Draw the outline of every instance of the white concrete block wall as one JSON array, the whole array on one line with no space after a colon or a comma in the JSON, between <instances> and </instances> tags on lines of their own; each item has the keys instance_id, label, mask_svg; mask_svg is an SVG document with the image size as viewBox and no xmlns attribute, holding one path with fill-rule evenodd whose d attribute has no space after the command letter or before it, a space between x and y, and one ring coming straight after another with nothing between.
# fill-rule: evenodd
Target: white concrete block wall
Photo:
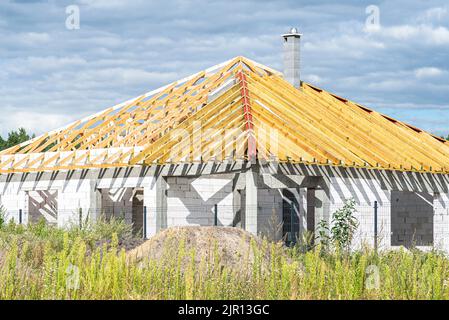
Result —
<instances>
[{"instance_id":1,"label":"white concrete block wall","mask_svg":"<svg viewBox=\"0 0 449 320\"><path fill-rule=\"evenodd\" d=\"M101 213L108 219L112 217L117 218L124 218L126 223L132 224L133 194L133 188L114 188L110 189L100 189L101 195Z\"/></svg>"},{"instance_id":2,"label":"white concrete block wall","mask_svg":"<svg viewBox=\"0 0 449 320\"><path fill-rule=\"evenodd\" d=\"M28 216L26 212L26 192L22 191L16 191L10 190L3 194L0 198L1 204L5 211L7 221L14 220L17 224L19 221L19 213L22 209L22 221L24 224L28 223Z\"/></svg>"},{"instance_id":3,"label":"white concrete block wall","mask_svg":"<svg viewBox=\"0 0 449 320\"><path fill-rule=\"evenodd\" d=\"M433 223L434 227L434 247L439 250L449 252L449 193L436 193L434 196L433 206L434 204L434 219Z\"/></svg>"},{"instance_id":4,"label":"white concrete block wall","mask_svg":"<svg viewBox=\"0 0 449 320\"><path fill-rule=\"evenodd\" d=\"M258 175L251 170L246 171L244 174L244 189L242 193L243 202L244 206L242 206L243 218L245 230L253 234L258 234L260 227L258 221L258 205L259 201L258 192Z\"/></svg>"},{"instance_id":5,"label":"white concrete block wall","mask_svg":"<svg viewBox=\"0 0 449 320\"><path fill-rule=\"evenodd\" d=\"M146 211L146 234L147 238L148 238L156 234L157 230L156 219L157 213L156 208L157 210L157 189L156 178L152 178L151 180L147 180L147 182L143 188L144 190L144 207Z\"/></svg>"},{"instance_id":6,"label":"white concrete block wall","mask_svg":"<svg viewBox=\"0 0 449 320\"><path fill-rule=\"evenodd\" d=\"M129 169L109 169L103 174L89 172L86 178L80 178L80 172L75 172L73 177L67 173L59 173L57 179L50 179L51 174L46 172L41 180L33 180L31 176L21 181L21 176L17 174L12 182L6 182L5 176L1 176L0 189L0 201L10 213L10 217L18 220L18 210L27 208L27 192L35 190L58 190L58 226L64 226L70 222L78 223L78 209L83 208L84 219L90 210L89 217L94 218L95 213L99 210L101 202L97 189L144 188L144 204L147 208L147 235L153 235L157 229L156 221L158 201L161 201L161 194L157 190L156 179L151 172L140 176L141 168L135 168L134 173L128 176L124 173ZM390 192L385 189L397 188L416 188L414 184L403 180L410 175L405 175L393 182L380 179L383 183L382 188L376 177L357 170L336 170L323 167L318 171L309 171L310 175L325 176L329 184L329 201L325 204L331 213L341 207L345 199L353 197L357 203L357 213L360 223L355 242L359 244L364 242L373 243L373 201L379 201L379 234L381 239L380 248L389 248L391 239ZM223 174L214 176L205 175L199 178L175 177L166 178L169 185L166 195L166 202L165 206L167 226L193 224L213 224L213 204L218 203L219 219L221 225L231 225L234 217L233 203L235 202L232 187L233 174ZM260 214L253 219L255 227L260 231L263 227L263 220L272 214L273 207L282 213L282 200L279 196L279 190L273 188L267 192L258 190L255 194L256 203ZM446 232L449 224L447 208L448 194L439 194L434 200L434 227L435 243L439 242L449 250L448 236ZM283 179L269 178L271 184L282 185ZM437 180L436 186L441 187L438 183L447 183L447 176ZM390 173L380 172L379 176L387 177ZM27 217L25 213L22 220L27 223ZM310 170L312 166L307 166L304 170ZM426 182L427 188L433 184ZM183 174L180 167L179 174ZM419 182L419 177L414 181ZM299 170L297 176L301 176Z\"/></svg>"},{"instance_id":7,"label":"white concrete block wall","mask_svg":"<svg viewBox=\"0 0 449 320\"><path fill-rule=\"evenodd\" d=\"M330 197L329 211L331 220L334 212L343 207L346 200L353 198L356 202L356 212L355 217L359 220L359 225L353 240L353 247L357 249L363 246L374 247L374 202L378 201L378 245L379 249L386 249L390 248L391 241L391 215L390 217L391 207L390 202L391 192L386 190L382 190L381 186L378 181L357 178L345 177L334 177L330 179L329 189ZM331 221L329 222L332 227Z\"/></svg>"},{"instance_id":8,"label":"white concrete block wall","mask_svg":"<svg viewBox=\"0 0 449 320\"><path fill-rule=\"evenodd\" d=\"M197 178L177 177L170 177L166 178L167 185L166 202L167 227L175 226L194 225L214 225L214 205L217 204L218 214L218 224L224 226L232 226L234 217L232 184L233 180L233 175L225 176L206 176Z\"/></svg>"},{"instance_id":9,"label":"white concrete block wall","mask_svg":"<svg viewBox=\"0 0 449 320\"><path fill-rule=\"evenodd\" d=\"M95 181L87 179L81 180L70 180L58 193L58 227L67 227L71 225L79 225L80 221L80 209L82 214L81 217L82 223L88 219L96 219L100 205L99 200L95 186Z\"/></svg>"},{"instance_id":10,"label":"white concrete block wall","mask_svg":"<svg viewBox=\"0 0 449 320\"><path fill-rule=\"evenodd\" d=\"M257 189L258 206L257 204L258 210L257 222L258 228L258 234L262 234L267 236L270 238L281 239L282 237L283 204L282 189Z\"/></svg>"}]
</instances>

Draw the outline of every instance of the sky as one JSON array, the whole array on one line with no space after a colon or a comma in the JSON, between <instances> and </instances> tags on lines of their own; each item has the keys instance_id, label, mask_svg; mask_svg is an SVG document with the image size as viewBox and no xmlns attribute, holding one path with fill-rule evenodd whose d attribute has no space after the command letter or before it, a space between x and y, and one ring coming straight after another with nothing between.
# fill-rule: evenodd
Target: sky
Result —
<instances>
[{"instance_id":1,"label":"sky","mask_svg":"<svg viewBox=\"0 0 449 320\"><path fill-rule=\"evenodd\" d=\"M295 25L303 35L301 41L301 79L398 119L439 135L449 135L449 5L447 0L329 1L265 0L210 0L206 1L190 0L70 0L0 0L0 126L0 135L21 127L36 134L46 132L237 56L242 55L278 70L282 71L282 46L281 35ZM79 25L75 18L73 9L79 11Z\"/></svg>"}]
</instances>

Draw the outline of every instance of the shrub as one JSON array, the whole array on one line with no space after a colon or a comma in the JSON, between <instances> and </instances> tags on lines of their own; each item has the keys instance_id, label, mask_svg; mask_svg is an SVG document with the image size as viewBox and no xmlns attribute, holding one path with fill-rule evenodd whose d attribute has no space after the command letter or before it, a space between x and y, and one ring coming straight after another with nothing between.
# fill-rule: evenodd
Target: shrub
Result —
<instances>
[{"instance_id":1,"label":"shrub","mask_svg":"<svg viewBox=\"0 0 449 320\"><path fill-rule=\"evenodd\" d=\"M332 241L338 246L340 246L344 249L349 250L354 234L357 229L359 224L357 219L354 215L355 211L355 201L356 200L352 199L347 200L342 208L333 213L332 222L331 235L332 233Z\"/></svg>"},{"instance_id":2,"label":"shrub","mask_svg":"<svg viewBox=\"0 0 449 320\"><path fill-rule=\"evenodd\" d=\"M3 206L0 206L0 229L2 229L6 223L6 211Z\"/></svg>"},{"instance_id":3,"label":"shrub","mask_svg":"<svg viewBox=\"0 0 449 320\"><path fill-rule=\"evenodd\" d=\"M355 202L352 198L345 202L344 206L336 211L332 215L332 228L330 228L328 222L325 220L320 220L318 224L318 239L322 248L325 250L329 249L330 245L333 244L337 248L341 248L347 251L349 250L354 234L357 229L359 224L357 219L354 215L355 211Z\"/></svg>"},{"instance_id":4,"label":"shrub","mask_svg":"<svg viewBox=\"0 0 449 320\"><path fill-rule=\"evenodd\" d=\"M331 238L329 235L329 226L327 221L325 220L320 220L318 224L318 239L322 248L326 250L329 246L332 239Z\"/></svg>"}]
</instances>

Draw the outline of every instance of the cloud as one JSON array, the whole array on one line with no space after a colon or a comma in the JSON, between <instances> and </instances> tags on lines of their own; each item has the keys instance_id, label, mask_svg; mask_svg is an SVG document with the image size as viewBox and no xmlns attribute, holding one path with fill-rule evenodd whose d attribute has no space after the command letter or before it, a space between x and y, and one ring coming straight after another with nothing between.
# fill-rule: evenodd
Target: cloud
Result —
<instances>
[{"instance_id":1,"label":"cloud","mask_svg":"<svg viewBox=\"0 0 449 320\"><path fill-rule=\"evenodd\" d=\"M425 10L425 12L417 18L418 21L431 22L439 22L448 17L449 15L449 8L446 6L442 7L435 7Z\"/></svg>"},{"instance_id":2,"label":"cloud","mask_svg":"<svg viewBox=\"0 0 449 320\"><path fill-rule=\"evenodd\" d=\"M324 79L317 75L313 74L309 74L304 76L304 80L306 80L306 81L316 85L319 85L325 82L325 79Z\"/></svg>"},{"instance_id":3,"label":"cloud","mask_svg":"<svg viewBox=\"0 0 449 320\"><path fill-rule=\"evenodd\" d=\"M24 59L14 59L12 64L8 64L3 69L11 74L24 75L28 75L33 74L37 72L43 72L48 73L53 71L57 71L63 69L74 68L78 68L87 64L86 60L82 58L78 57L61 57L49 56L41 57L31 56Z\"/></svg>"},{"instance_id":4,"label":"cloud","mask_svg":"<svg viewBox=\"0 0 449 320\"><path fill-rule=\"evenodd\" d=\"M447 114L437 112L446 109L449 92L449 64L447 57L449 30L448 7L444 0L379 2L381 28L376 31L365 31L366 8L373 1L278 0L235 0L230 6L229 1L174 0L158 1L132 0L91 0L53 1L0 1L0 109L12 117L13 121L2 118L0 134L15 128L22 122L36 133L44 132L199 71L238 55L243 55L282 71L282 43L280 35L292 26L297 26L303 34L301 50L301 74L304 80L340 95L407 120L424 129L449 127L432 121L447 118ZM66 30L65 25L65 6L71 4L80 5L81 25L79 30ZM424 117L421 109L429 114Z\"/></svg>"},{"instance_id":5,"label":"cloud","mask_svg":"<svg viewBox=\"0 0 449 320\"><path fill-rule=\"evenodd\" d=\"M420 68L415 70L415 76L419 79L423 78L427 78L434 77L442 75L444 71L438 68L432 67L423 67L425 68Z\"/></svg>"},{"instance_id":6,"label":"cloud","mask_svg":"<svg viewBox=\"0 0 449 320\"><path fill-rule=\"evenodd\" d=\"M345 34L334 37L330 37L323 39L313 39L304 43L304 49L310 51L323 52L323 51L335 54L343 55L347 57L360 58L366 55L372 54L372 50L380 50L385 49L385 44L379 41L374 40L360 33L356 34Z\"/></svg>"},{"instance_id":7,"label":"cloud","mask_svg":"<svg viewBox=\"0 0 449 320\"><path fill-rule=\"evenodd\" d=\"M47 33L29 32L25 33L21 33L16 35L14 35L15 40L22 44L30 46L37 46L42 45L47 43L51 40L51 36Z\"/></svg>"},{"instance_id":8,"label":"cloud","mask_svg":"<svg viewBox=\"0 0 449 320\"><path fill-rule=\"evenodd\" d=\"M127 0L129 1L115 0L79 0L79 4L94 8L103 9L114 9L121 8L129 6L134 6L141 1L135 1Z\"/></svg>"},{"instance_id":9,"label":"cloud","mask_svg":"<svg viewBox=\"0 0 449 320\"><path fill-rule=\"evenodd\" d=\"M408 40L412 39L417 42L427 43L434 45L449 45L449 29L443 26L434 27L426 24L416 25L402 25L383 28L380 28L382 35L386 37L390 37L399 40Z\"/></svg>"},{"instance_id":10,"label":"cloud","mask_svg":"<svg viewBox=\"0 0 449 320\"><path fill-rule=\"evenodd\" d=\"M82 73L64 73L60 72L52 74L47 80L53 82L65 81L66 83L61 86L66 87L78 88L87 90L95 88L116 87L126 87L148 83L154 85L161 82L164 83L174 81L180 76L175 73L149 72L141 69L127 68L103 68L98 70L87 70Z\"/></svg>"},{"instance_id":11,"label":"cloud","mask_svg":"<svg viewBox=\"0 0 449 320\"><path fill-rule=\"evenodd\" d=\"M70 116L58 114L51 114L44 113L37 111L31 111L9 110L7 118L0 118L0 126L4 127L15 128L25 128L29 132L35 132L36 128L40 127L44 122L48 127L54 129L76 120L76 116ZM6 136L6 132L2 132L3 136Z\"/></svg>"}]
</instances>

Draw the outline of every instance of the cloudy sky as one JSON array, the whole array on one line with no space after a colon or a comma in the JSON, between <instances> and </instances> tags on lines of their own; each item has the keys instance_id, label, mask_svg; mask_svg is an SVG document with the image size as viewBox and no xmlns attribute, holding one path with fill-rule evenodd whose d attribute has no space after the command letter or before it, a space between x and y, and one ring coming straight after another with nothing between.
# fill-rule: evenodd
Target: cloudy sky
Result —
<instances>
[{"instance_id":1,"label":"cloudy sky","mask_svg":"<svg viewBox=\"0 0 449 320\"><path fill-rule=\"evenodd\" d=\"M42 0L0 0L0 135L22 126L37 134L55 128L236 56L242 55L282 71L282 44L280 36L292 26L297 26L303 34L302 47L302 77L306 81L437 134L449 134L449 5L447 0L349 1L286 0L282 1L176 0L74 0L70 1ZM69 30L66 26L66 8L71 5L78 6L80 14L80 29ZM379 26L375 24L370 4L379 7Z\"/></svg>"}]
</instances>

